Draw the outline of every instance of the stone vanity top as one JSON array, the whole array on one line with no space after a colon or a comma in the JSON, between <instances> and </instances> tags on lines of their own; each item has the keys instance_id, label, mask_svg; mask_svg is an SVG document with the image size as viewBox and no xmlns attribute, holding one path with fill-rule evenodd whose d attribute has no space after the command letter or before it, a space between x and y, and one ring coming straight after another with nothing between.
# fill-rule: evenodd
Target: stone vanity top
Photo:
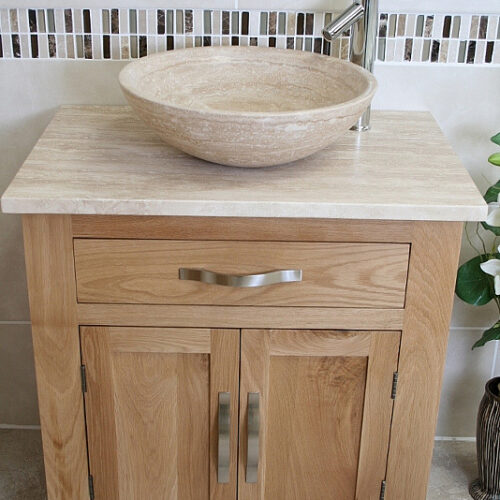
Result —
<instances>
[{"instance_id":1,"label":"stone vanity top","mask_svg":"<svg viewBox=\"0 0 500 500\"><path fill-rule=\"evenodd\" d=\"M209 216L334 218L362 219L474 221L486 219L487 206L472 180L429 113L375 111L372 115L372 131L360 134L349 131L332 146L308 158L288 165L259 169L230 168L208 163L189 156L163 143L125 106L65 106L58 111L2 198L2 211L9 213Z\"/></svg>"}]
</instances>

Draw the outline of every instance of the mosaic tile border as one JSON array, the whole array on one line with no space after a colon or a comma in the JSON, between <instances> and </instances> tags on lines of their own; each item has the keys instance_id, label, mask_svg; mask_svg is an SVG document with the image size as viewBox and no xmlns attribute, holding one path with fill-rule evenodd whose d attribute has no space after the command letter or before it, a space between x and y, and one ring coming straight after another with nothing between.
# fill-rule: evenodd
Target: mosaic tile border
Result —
<instances>
[{"instance_id":1,"label":"mosaic tile border","mask_svg":"<svg viewBox=\"0 0 500 500\"><path fill-rule=\"evenodd\" d=\"M347 59L349 52L349 32L331 44L322 39L321 30L334 14L330 12L174 9L9 9L0 9L0 58L111 60L128 60L161 51L194 46L221 45L257 45L302 50L330 55ZM500 64L500 15L477 15L380 13L377 57L378 63L407 63Z\"/></svg>"}]
</instances>

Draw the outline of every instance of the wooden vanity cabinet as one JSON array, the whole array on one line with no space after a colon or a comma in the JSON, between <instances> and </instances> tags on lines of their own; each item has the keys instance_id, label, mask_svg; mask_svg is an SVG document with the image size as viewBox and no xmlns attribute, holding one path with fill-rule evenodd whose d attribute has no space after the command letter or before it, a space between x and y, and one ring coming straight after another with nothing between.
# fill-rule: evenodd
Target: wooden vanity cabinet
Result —
<instances>
[{"instance_id":1,"label":"wooden vanity cabinet","mask_svg":"<svg viewBox=\"0 0 500 500\"><path fill-rule=\"evenodd\" d=\"M49 499L144 500L377 500L425 500L461 234L461 223L335 220L39 215L24 215L23 222L45 464ZM178 268L184 265L225 273L246 274L281 268L302 268L303 281L246 290L178 280Z\"/></svg>"},{"instance_id":2,"label":"wooden vanity cabinet","mask_svg":"<svg viewBox=\"0 0 500 500\"><path fill-rule=\"evenodd\" d=\"M241 331L179 328L81 327L82 367L85 372L84 394L90 468L95 498L110 499L192 500L213 499L295 499L300 500L378 498L385 476L393 398L393 383L400 343L400 332L340 332L320 330L245 330ZM220 398L227 394L227 404Z\"/></svg>"}]
</instances>

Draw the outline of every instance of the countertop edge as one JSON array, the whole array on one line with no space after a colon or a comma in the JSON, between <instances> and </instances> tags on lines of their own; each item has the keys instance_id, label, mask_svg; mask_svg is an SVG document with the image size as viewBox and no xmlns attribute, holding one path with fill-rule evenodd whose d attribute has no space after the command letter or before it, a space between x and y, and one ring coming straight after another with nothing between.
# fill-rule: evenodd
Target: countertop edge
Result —
<instances>
[{"instance_id":1,"label":"countertop edge","mask_svg":"<svg viewBox=\"0 0 500 500\"><path fill-rule=\"evenodd\" d=\"M4 214L107 215L140 216L189 216L208 217L283 218L311 218L373 220L407 220L480 222L485 220L488 212L487 205L463 205L455 207L434 205L372 205L368 207L362 204L338 205L334 204L260 202L205 201L123 200L55 200L51 202L44 199L38 200L31 198L14 198L4 195L1 199L1 209Z\"/></svg>"}]
</instances>

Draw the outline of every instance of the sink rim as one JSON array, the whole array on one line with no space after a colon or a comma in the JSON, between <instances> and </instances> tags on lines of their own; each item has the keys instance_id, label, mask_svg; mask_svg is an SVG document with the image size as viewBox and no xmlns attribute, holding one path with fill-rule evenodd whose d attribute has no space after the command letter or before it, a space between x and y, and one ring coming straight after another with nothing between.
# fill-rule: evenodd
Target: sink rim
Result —
<instances>
[{"instance_id":1,"label":"sink rim","mask_svg":"<svg viewBox=\"0 0 500 500\"><path fill-rule=\"evenodd\" d=\"M149 55L127 64L119 73L119 83L123 91L152 104L172 109L202 116L218 116L232 118L271 118L276 119L283 118L312 116L325 113L332 113L372 98L378 87L377 81L373 74L363 68L348 61L330 56L315 53L270 47L248 46L208 46L206 47L193 47L161 52ZM314 60L334 61L334 64L343 65L358 74L367 81L367 88L361 93L355 97L337 104L290 111L249 111L206 109L196 109L167 102L157 99L153 99L137 92L137 89L130 80L132 77L130 73L138 66L146 65L150 60L162 58L166 59L176 56L182 51L199 52L248 52L253 51L262 53L271 51L275 54L284 53L289 57L290 53L294 53L300 58Z\"/></svg>"}]
</instances>

